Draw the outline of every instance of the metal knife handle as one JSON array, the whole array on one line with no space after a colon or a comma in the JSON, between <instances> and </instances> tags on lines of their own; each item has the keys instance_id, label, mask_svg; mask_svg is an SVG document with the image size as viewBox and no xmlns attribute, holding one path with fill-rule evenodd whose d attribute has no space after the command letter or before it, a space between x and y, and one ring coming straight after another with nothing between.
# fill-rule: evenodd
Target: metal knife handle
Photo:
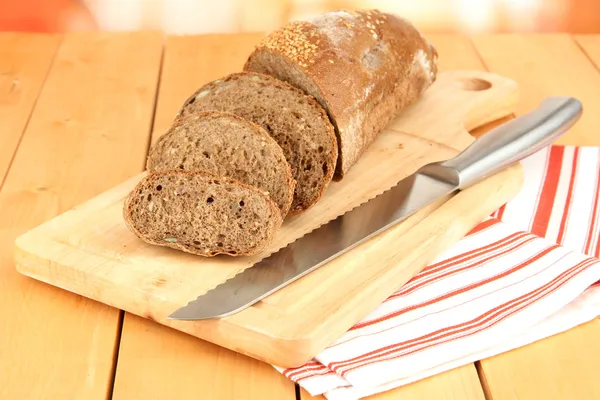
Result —
<instances>
[{"instance_id":1,"label":"metal knife handle","mask_svg":"<svg viewBox=\"0 0 600 400\"><path fill-rule=\"evenodd\" d=\"M500 126L483 135L457 156L444 162L430 164L422 168L428 173L457 185L460 189L464 189L496 173L514 163L549 145L568 130L579 118L582 112L582 104L576 99L569 97L551 97L542 101L539 107Z\"/></svg>"}]
</instances>

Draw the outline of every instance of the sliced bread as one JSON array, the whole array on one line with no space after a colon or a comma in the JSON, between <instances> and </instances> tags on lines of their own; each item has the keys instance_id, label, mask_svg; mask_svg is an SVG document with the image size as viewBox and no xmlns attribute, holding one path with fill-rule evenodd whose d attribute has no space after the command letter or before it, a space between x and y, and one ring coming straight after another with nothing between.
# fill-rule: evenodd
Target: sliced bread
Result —
<instances>
[{"instance_id":1,"label":"sliced bread","mask_svg":"<svg viewBox=\"0 0 600 400\"><path fill-rule=\"evenodd\" d=\"M283 150L286 158L291 167L293 177L296 181L294 197L289 215L297 214L309 208L319 200L332 179L338 154L335 132L325 111L314 99L288 84L269 76L255 73L235 73L206 84L187 99L178 114L178 118L206 110L217 110L231 112L260 125L271 135Z\"/></svg>"},{"instance_id":2,"label":"sliced bread","mask_svg":"<svg viewBox=\"0 0 600 400\"><path fill-rule=\"evenodd\" d=\"M339 137L339 157L336 167L335 180L341 180L390 121L401 111L419 99L436 78L438 52L409 21L395 15L374 10L344 11L340 10L321 14L308 21L293 21L267 35L251 54L246 63L243 70L268 74L289 83L314 97L327 111Z\"/></svg>"},{"instance_id":3,"label":"sliced bread","mask_svg":"<svg viewBox=\"0 0 600 400\"><path fill-rule=\"evenodd\" d=\"M261 127L234 114L215 111L207 111L187 115L177 120L158 140L151 148L147 162L147 170L151 172L155 171L179 169L188 171L201 170L210 171L220 176L226 176L246 184L254 186L268 193L278 206L281 212L282 218L286 216L292 203L295 183L290 167L281 148Z\"/></svg>"},{"instance_id":4,"label":"sliced bread","mask_svg":"<svg viewBox=\"0 0 600 400\"><path fill-rule=\"evenodd\" d=\"M208 171L191 171L171 170L151 173L143 178L125 200L123 211L124 219L130 230L145 242L155 245L164 246L203 256L214 256L218 254L226 254L235 256L256 254L266 247L282 224L281 214L275 202L267 195L257 188L226 177L220 177Z\"/></svg>"}]
</instances>

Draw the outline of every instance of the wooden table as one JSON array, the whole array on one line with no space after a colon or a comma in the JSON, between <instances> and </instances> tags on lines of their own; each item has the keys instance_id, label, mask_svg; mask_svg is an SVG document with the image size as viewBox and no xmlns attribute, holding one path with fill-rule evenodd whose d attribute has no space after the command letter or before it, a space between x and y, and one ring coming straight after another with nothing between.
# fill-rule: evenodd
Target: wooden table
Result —
<instances>
[{"instance_id":1,"label":"wooden table","mask_svg":"<svg viewBox=\"0 0 600 400\"><path fill-rule=\"evenodd\" d=\"M0 399L277 399L312 398L268 365L107 306L21 276L15 271L12 256L14 239L23 232L142 171L148 146L168 127L181 102L202 83L239 69L260 34L165 37L155 32L130 33L75 33L61 36L0 33L0 317ZM600 36L538 35L498 35L467 37L443 35L429 35L440 54L440 69L486 69L516 79L522 88L518 114L533 109L544 96L569 94L582 100L585 110L581 121L558 143L600 146ZM379 399L600 399L600 319L520 349L456 369L375 397Z\"/></svg>"}]
</instances>

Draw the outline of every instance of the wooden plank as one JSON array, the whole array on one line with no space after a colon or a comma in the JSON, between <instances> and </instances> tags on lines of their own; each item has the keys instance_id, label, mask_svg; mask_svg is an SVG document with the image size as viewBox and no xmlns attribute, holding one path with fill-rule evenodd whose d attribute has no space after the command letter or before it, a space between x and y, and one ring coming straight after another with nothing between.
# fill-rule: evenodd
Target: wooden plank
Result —
<instances>
[{"instance_id":1,"label":"wooden plank","mask_svg":"<svg viewBox=\"0 0 600 400\"><path fill-rule=\"evenodd\" d=\"M598 379L598 372L600 368L600 319L594 319L588 323L521 348L481 361L482 377L489 398L494 400L517 399L534 399L557 400L572 399L591 400L600 398L600 383Z\"/></svg>"},{"instance_id":2,"label":"wooden plank","mask_svg":"<svg viewBox=\"0 0 600 400\"><path fill-rule=\"evenodd\" d=\"M558 95L575 96L583 103L584 112L578 123L566 134L558 140L557 144L576 143L580 145L599 145L597 129L600 124L600 103L597 98L600 87L600 74L574 42L572 36L559 34L538 34L526 35L508 34L506 35L489 35L475 36L473 40L485 64L490 71L515 79L520 85L520 102L516 114L522 114L536 107L544 97Z\"/></svg>"},{"instance_id":3,"label":"wooden plank","mask_svg":"<svg viewBox=\"0 0 600 400\"><path fill-rule=\"evenodd\" d=\"M470 364L427 378L423 380L382 393L368 398L373 400L412 399L450 399L473 400L483 400L484 396L474 364ZM462 69L485 70L483 65L470 39L461 35L433 34L426 34L427 39L436 47L439 54L439 71L447 71L455 69ZM301 400L325 399L324 396L311 397L305 390L301 390Z\"/></svg>"},{"instance_id":4,"label":"wooden plank","mask_svg":"<svg viewBox=\"0 0 600 400\"><path fill-rule=\"evenodd\" d=\"M144 399L162 399L195 400L203 398L226 400L260 399L265 400L295 400L295 391L294 384L279 373L270 365L182 333L130 314L126 314L120 348L113 400Z\"/></svg>"},{"instance_id":5,"label":"wooden plank","mask_svg":"<svg viewBox=\"0 0 600 400\"><path fill-rule=\"evenodd\" d=\"M116 341L119 330L119 311L25 277L15 271L13 260L13 239L28 229L112 186L142 169L149 136L162 48L160 35L151 33L112 34L104 33L72 33L64 37L3 187L0 192L0 291L0 314L4 317L0 326L0 399L104 399L110 394Z\"/></svg>"},{"instance_id":6,"label":"wooden plank","mask_svg":"<svg viewBox=\"0 0 600 400\"><path fill-rule=\"evenodd\" d=\"M12 159L49 69L61 37L57 35L47 35L12 33L0 33L0 119L2 123L0 127L0 183L3 179Z\"/></svg>"},{"instance_id":7,"label":"wooden plank","mask_svg":"<svg viewBox=\"0 0 600 400\"><path fill-rule=\"evenodd\" d=\"M449 371L394 389L367 397L368 400L398 400L396 399L409 400L434 399L439 400L484 400L485 398L474 364L468 364ZM302 388L301 390L301 400L324 400L326 396L312 396Z\"/></svg>"},{"instance_id":8,"label":"wooden plank","mask_svg":"<svg viewBox=\"0 0 600 400\"><path fill-rule=\"evenodd\" d=\"M151 399L175 398L180 399L197 399L209 392L214 399L282 399L295 399L295 386L270 366L208 342L203 341L130 314L126 313L123 329L113 396L115 400L136 398ZM168 37L166 46L157 106L153 137L154 141L170 124L174 115L187 97L203 83L241 69L247 55L262 35L215 35L180 37Z\"/></svg>"},{"instance_id":9,"label":"wooden plank","mask_svg":"<svg viewBox=\"0 0 600 400\"><path fill-rule=\"evenodd\" d=\"M584 52L588 57L594 64L600 72L600 35L578 35L574 37L579 46L583 49Z\"/></svg>"},{"instance_id":10,"label":"wooden plank","mask_svg":"<svg viewBox=\"0 0 600 400\"><path fill-rule=\"evenodd\" d=\"M167 38L157 106L152 139L153 143L170 126L177 112L187 98L199 87L208 82L230 73L241 71L244 63L254 46L264 34L256 34L246 34L224 35L220 34L196 36L171 36Z\"/></svg>"},{"instance_id":11,"label":"wooden plank","mask_svg":"<svg viewBox=\"0 0 600 400\"><path fill-rule=\"evenodd\" d=\"M483 36L474 38L475 45L490 70L513 78L519 82L522 88L522 100L518 113L523 113L532 108L543 98L550 95L571 95L580 99L584 106L584 113L580 121L560 142L564 144L583 145L600 145L598 130L600 123L600 75L570 37L565 35L504 35L500 36ZM600 321L597 319L591 322L528 346L481 361L481 370L489 396L495 400L540 398L547 399L591 399L600 398L600 382L597 378L597 372L600 368Z\"/></svg>"},{"instance_id":12,"label":"wooden plank","mask_svg":"<svg viewBox=\"0 0 600 400\"><path fill-rule=\"evenodd\" d=\"M438 34L425 34L425 37L431 42L438 52L438 67L440 71L445 71L457 69L486 70L469 37L462 35Z\"/></svg>"}]
</instances>

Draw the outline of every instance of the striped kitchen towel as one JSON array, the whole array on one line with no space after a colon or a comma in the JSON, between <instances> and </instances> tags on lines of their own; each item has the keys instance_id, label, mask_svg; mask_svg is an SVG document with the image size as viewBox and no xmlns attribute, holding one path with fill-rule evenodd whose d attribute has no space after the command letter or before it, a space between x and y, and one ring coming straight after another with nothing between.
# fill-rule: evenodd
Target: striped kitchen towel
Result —
<instances>
[{"instance_id":1,"label":"striped kitchen towel","mask_svg":"<svg viewBox=\"0 0 600 400\"><path fill-rule=\"evenodd\" d=\"M600 147L552 146L536 153L522 161L525 172L525 181L522 189L518 195L495 213L495 217L510 224L520 230L527 231L578 252L595 257L600 257Z\"/></svg>"},{"instance_id":2,"label":"striped kitchen towel","mask_svg":"<svg viewBox=\"0 0 600 400\"><path fill-rule=\"evenodd\" d=\"M523 189L517 196L476 227L463 239L428 266L306 365L291 369L275 368L314 395L323 394L329 399L358 399L416 381L435 374L516 348L574 327L600 315L600 200L600 147L550 146L522 161L525 173Z\"/></svg>"}]
</instances>

